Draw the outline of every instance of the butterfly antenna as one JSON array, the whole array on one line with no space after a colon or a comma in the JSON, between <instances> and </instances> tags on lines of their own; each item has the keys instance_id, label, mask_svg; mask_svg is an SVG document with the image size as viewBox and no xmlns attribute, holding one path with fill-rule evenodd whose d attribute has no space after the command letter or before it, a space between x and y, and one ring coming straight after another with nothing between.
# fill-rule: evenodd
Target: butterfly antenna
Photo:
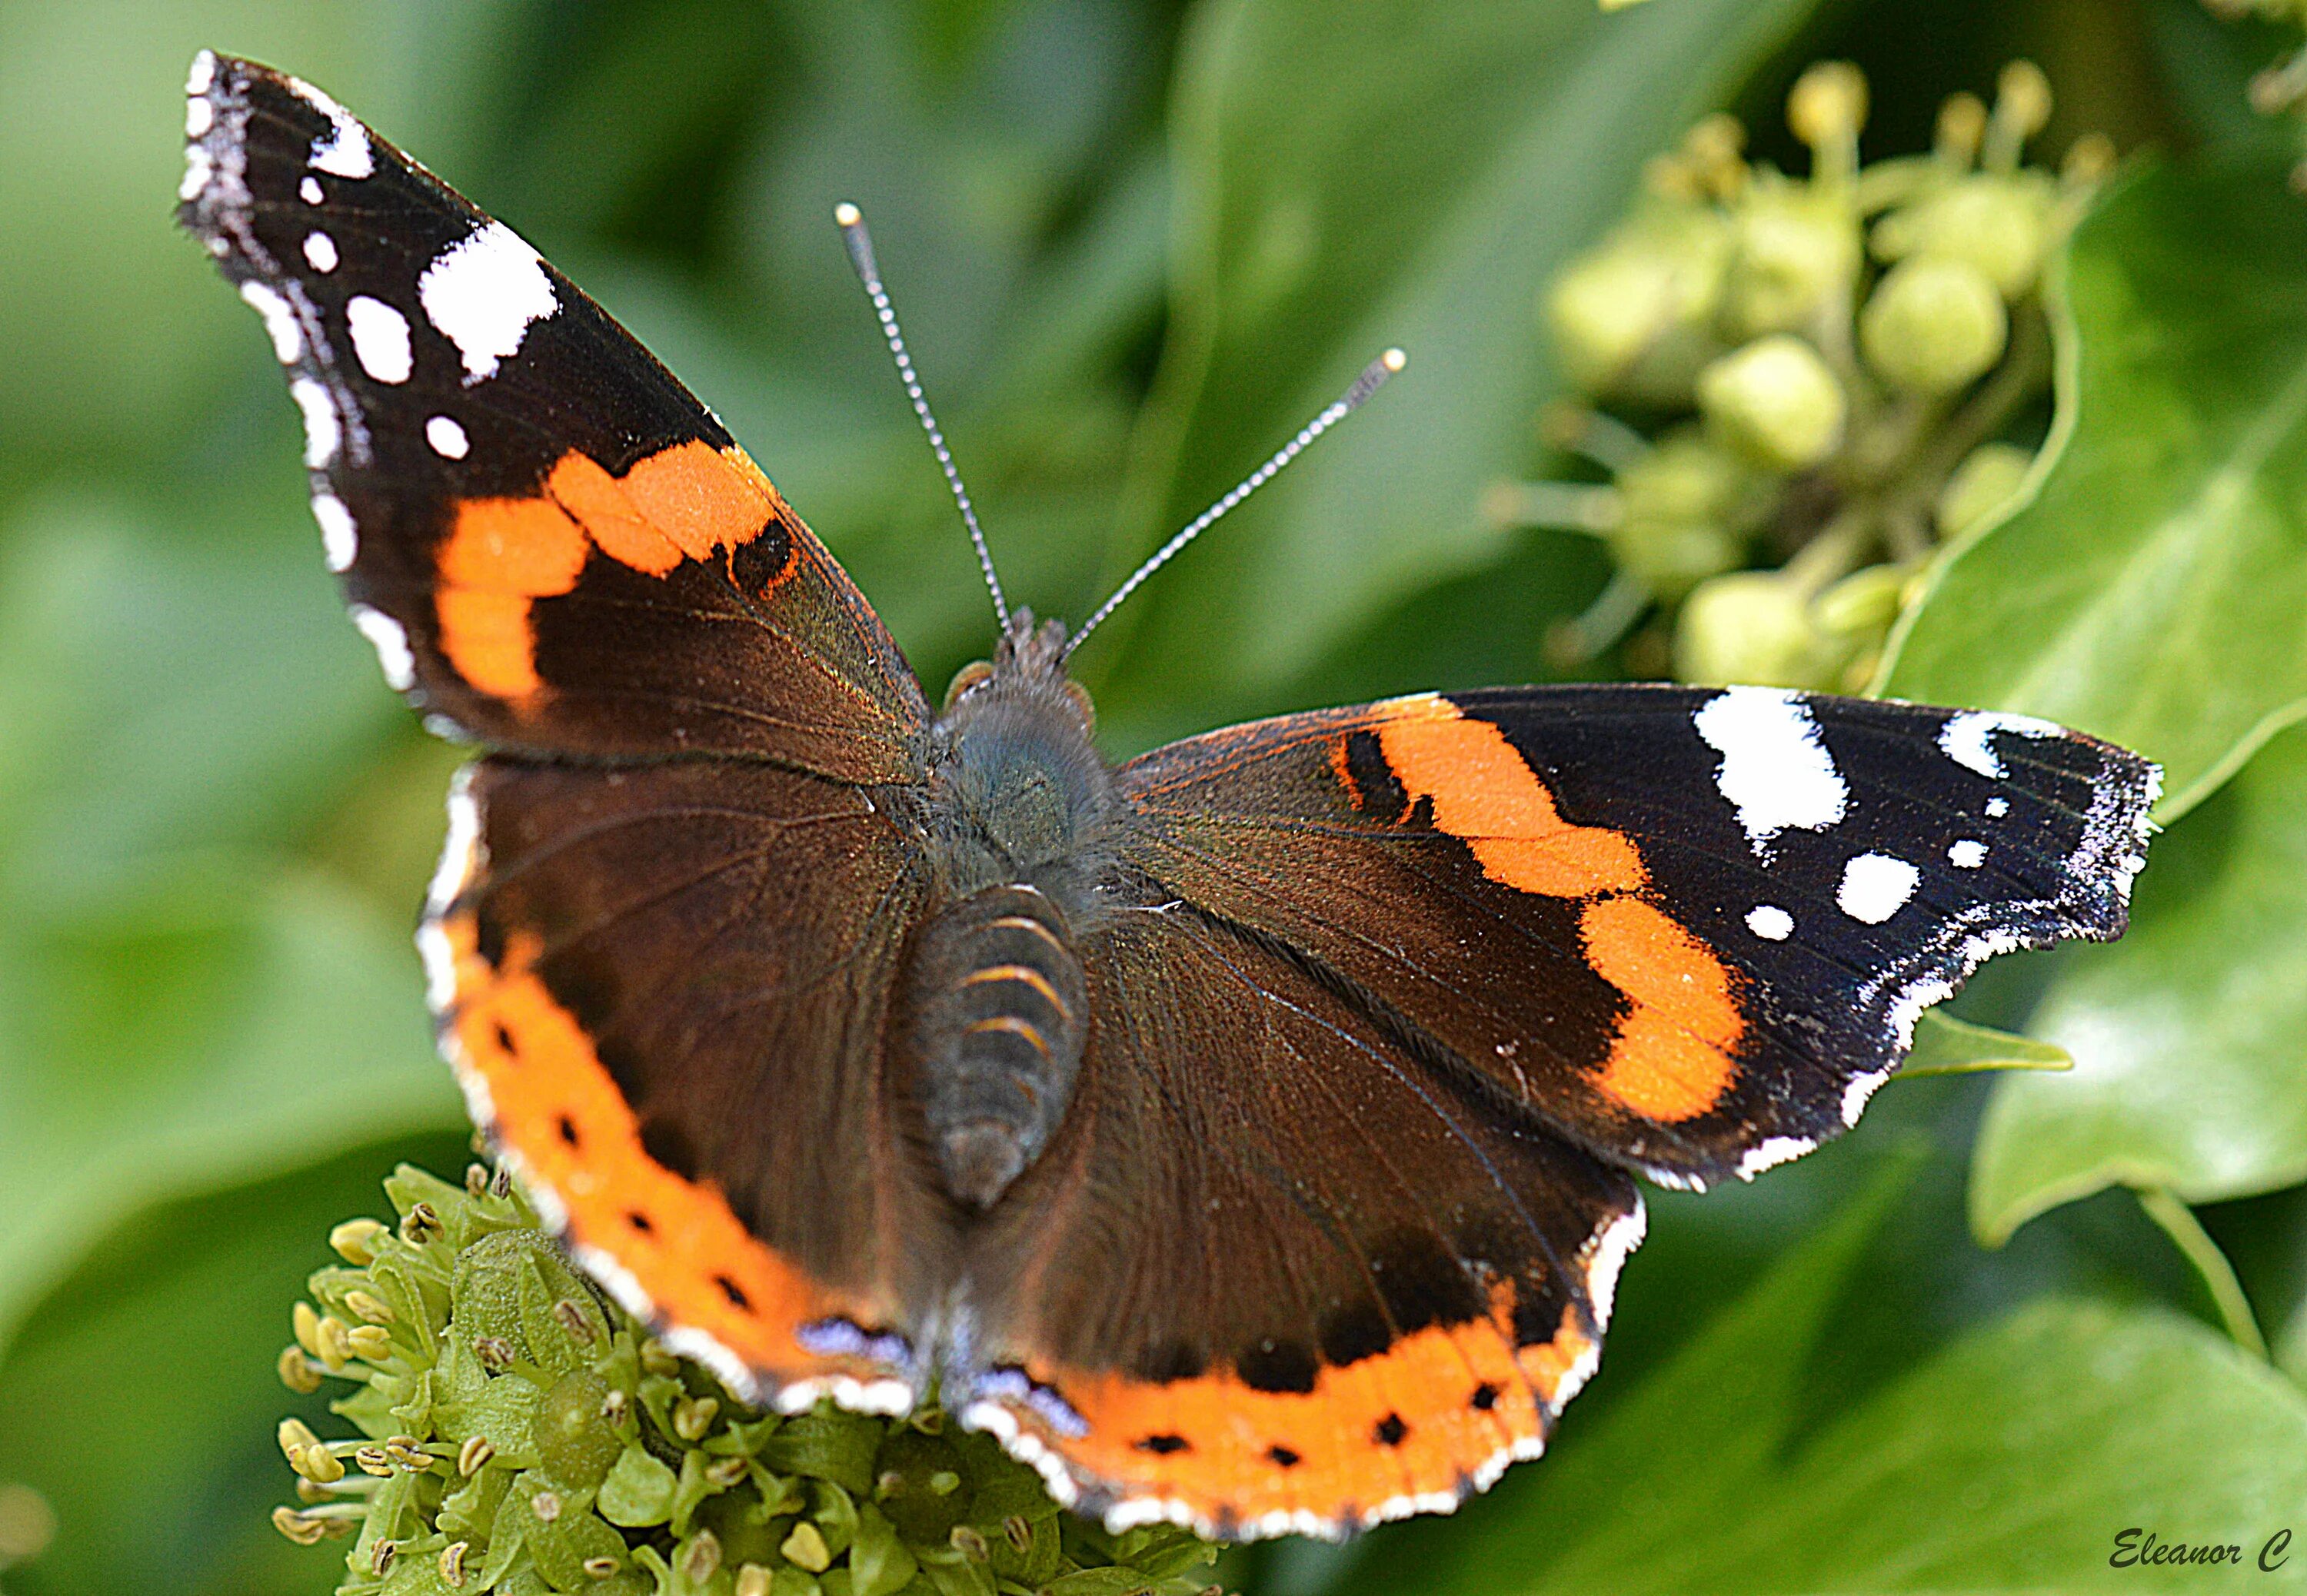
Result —
<instances>
[{"instance_id":1,"label":"butterfly antenna","mask_svg":"<svg viewBox=\"0 0 2307 1596\"><path fill-rule=\"evenodd\" d=\"M1389 348L1366 366L1340 398L1326 407L1261 465L1177 533L1145 561L1089 617L1066 644L1064 657L1068 657L1150 576L1240 502L1282 470L1317 438L1367 401L1391 377L1405 368L1407 358L1402 349Z\"/></svg>"},{"instance_id":2,"label":"butterfly antenna","mask_svg":"<svg viewBox=\"0 0 2307 1596\"><path fill-rule=\"evenodd\" d=\"M908 397L932 448L965 522L1004 633L1008 628L1009 612L990 550L967 492L941 431L931 409L905 342L889 297L880 277L870 239L860 209L845 201L836 205L834 214L855 270L869 295Z\"/></svg>"}]
</instances>

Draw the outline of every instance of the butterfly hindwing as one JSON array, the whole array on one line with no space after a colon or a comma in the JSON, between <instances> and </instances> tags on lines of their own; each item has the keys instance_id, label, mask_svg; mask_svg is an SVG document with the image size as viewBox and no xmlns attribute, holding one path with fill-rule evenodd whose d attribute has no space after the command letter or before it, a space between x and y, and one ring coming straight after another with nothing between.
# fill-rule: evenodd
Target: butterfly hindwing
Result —
<instances>
[{"instance_id":1,"label":"butterfly hindwing","mask_svg":"<svg viewBox=\"0 0 2307 1596\"><path fill-rule=\"evenodd\" d=\"M1844 1128L1909 1045L1914 1017L1994 951L2119 935L2155 789L2155 768L2126 752L2037 721L1767 690L1594 686L1434 695L1234 728L1154 752L1120 776L1138 823L1128 857L1182 900L1289 944L1567 1137L1671 1184L1703 1184L1791 1156Z\"/></svg>"},{"instance_id":2,"label":"butterfly hindwing","mask_svg":"<svg viewBox=\"0 0 2307 1596\"><path fill-rule=\"evenodd\" d=\"M306 461L326 550L391 680L460 733L493 746L599 757L719 752L776 759L853 781L905 780L928 709L896 645L846 576L715 417L617 324L509 228L484 215L309 84L242 60L202 55L188 89L188 162L180 214L264 320L305 426Z\"/></svg>"},{"instance_id":3,"label":"butterfly hindwing","mask_svg":"<svg viewBox=\"0 0 2307 1596\"><path fill-rule=\"evenodd\" d=\"M1144 893L1147 907L1122 912L1084 943L1096 1031L1060 1135L972 1241L966 1272L979 1292L974 1341L994 1363L963 1414L1067 1472L1061 1481L1115 1524L1174 1517L1214 1534L1335 1533L1450 1503L1541 1447L1556 1414L1593 1370L1620 1264L1641 1233L1642 1205L1629 1177L1500 1104L1477 1078L1419 1048L1269 938Z\"/></svg>"},{"instance_id":4,"label":"butterfly hindwing","mask_svg":"<svg viewBox=\"0 0 2307 1596\"><path fill-rule=\"evenodd\" d=\"M609 770L498 756L472 766L451 801L451 841L421 936L446 1050L484 1128L559 1213L564 1237L594 1270L741 1390L798 1402L822 1389L901 1412L917 1396L921 1375L901 1335L922 1296L905 1269L944 1222L904 1156L880 1046L900 950L920 905L921 883L903 836L858 789L760 764L689 759Z\"/></svg>"}]
</instances>

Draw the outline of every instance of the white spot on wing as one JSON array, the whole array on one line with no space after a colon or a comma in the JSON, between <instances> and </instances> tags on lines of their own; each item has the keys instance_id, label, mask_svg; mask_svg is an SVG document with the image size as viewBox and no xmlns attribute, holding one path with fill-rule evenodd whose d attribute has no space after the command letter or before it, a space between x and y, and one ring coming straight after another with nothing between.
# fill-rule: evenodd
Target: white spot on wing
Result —
<instances>
[{"instance_id":1,"label":"white spot on wing","mask_svg":"<svg viewBox=\"0 0 2307 1596\"><path fill-rule=\"evenodd\" d=\"M178 189L180 200L190 201L200 196L208 186L213 175L212 158L205 145L199 143L188 143L185 151L186 167Z\"/></svg>"},{"instance_id":2,"label":"white spot on wing","mask_svg":"<svg viewBox=\"0 0 2307 1596\"><path fill-rule=\"evenodd\" d=\"M351 567L357 554L357 537L355 521L342 501L330 493L318 492L312 497L312 509L323 534L324 556L330 572L340 573Z\"/></svg>"},{"instance_id":3,"label":"white spot on wing","mask_svg":"<svg viewBox=\"0 0 2307 1596\"><path fill-rule=\"evenodd\" d=\"M1959 840L1951 844L1948 850L1948 858L1954 866L1964 869L1977 869L1983 864L1988 849L1983 841L1974 840Z\"/></svg>"},{"instance_id":4,"label":"white spot on wing","mask_svg":"<svg viewBox=\"0 0 2307 1596\"><path fill-rule=\"evenodd\" d=\"M1598 1332L1607 1329L1613 1312L1616 1288L1625 1260L1646 1235L1646 1210L1638 1195L1634 1209L1611 1222L1590 1245L1587 1284Z\"/></svg>"},{"instance_id":5,"label":"white spot on wing","mask_svg":"<svg viewBox=\"0 0 2307 1596\"><path fill-rule=\"evenodd\" d=\"M1766 1139L1743 1155L1737 1170L1741 1178L1751 1180L1755 1174L1804 1155L1814 1148L1816 1142L1811 1139L1794 1137L1773 1137Z\"/></svg>"},{"instance_id":6,"label":"white spot on wing","mask_svg":"<svg viewBox=\"0 0 2307 1596\"><path fill-rule=\"evenodd\" d=\"M307 262L315 271L325 274L334 271L339 263L339 252L332 238L327 233L317 230L307 235L303 243L302 251Z\"/></svg>"},{"instance_id":7,"label":"white spot on wing","mask_svg":"<svg viewBox=\"0 0 2307 1596\"><path fill-rule=\"evenodd\" d=\"M325 198L322 186L316 178L307 175L299 181L299 196L308 205L320 206Z\"/></svg>"},{"instance_id":8,"label":"white spot on wing","mask_svg":"<svg viewBox=\"0 0 2307 1596\"><path fill-rule=\"evenodd\" d=\"M186 138L197 139L205 136L212 125L214 114L212 103L198 94L187 98L184 126Z\"/></svg>"},{"instance_id":9,"label":"white spot on wing","mask_svg":"<svg viewBox=\"0 0 2307 1596\"><path fill-rule=\"evenodd\" d=\"M1846 1086L1840 1107L1841 1116L1846 1126L1856 1126L1871 1096L1888 1080L1891 1071L1883 1070L1854 1077ZM1910 1030L1913 1021L1911 1015L1907 1021Z\"/></svg>"},{"instance_id":10,"label":"white spot on wing","mask_svg":"<svg viewBox=\"0 0 2307 1596\"><path fill-rule=\"evenodd\" d=\"M469 449L469 441L464 428L453 418L442 414L429 417L425 424L425 435L428 442L436 453L445 458L454 460L465 458Z\"/></svg>"},{"instance_id":11,"label":"white spot on wing","mask_svg":"<svg viewBox=\"0 0 2307 1596\"><path fill-rule=\"evenodd\" d=\"M1989 712L1970 712L1952 716L1941 730L1937 741L1940 748L1949 758L1977 773L1996 780L2007 779L2008 772L1992 745L1991 734L2000 731L2037 738L2065 736L2065 728L2035 717Z\"/></svg>"},{"instance_id":12,"label":"white spot on wing","mask_svg":"<svg viewBox=\"0 0 2307 1596\"><path fill-rule=\"evenodd\" d=\"M356 295L347 303L347 319L355 353L364 371L375 380L389 384L407 382L413 370L410 327L401 312L388 303L367 295Z\"/></svg>"},{"instance_id":13,"label":"white spot on wing","mask_svg":"<svg viewBox=\"0 0 2307 1596\"><path fill-rule=\"evenodd\" d=\"M293 77L287 80L291 90L327 118L331 125L329 133L314 141L308 161L314 169L352 179L364 179L372 175L374 166L372 148L364 128L340 105L319 89Z\"/></svg>"},{"instance_id":14,"label":"white spot on wing","mask_svg":"<svg viewBox=\"0 0 2307 1596\"><path fill-rule=\"evenodd\" d=\"M1790 936L1796 926L1790 913L1777 906L1765 904L1752 909L1745 919L1750 931L1758 937L1770 942L1782 942Z\"/></svg>"},{"instance_id":15,"label":"white spot on wing","mask_svg":"<svg viewBox=\"0 0 2307 1596\"><path fill-rule=\"evenodd\" d=\"M306 441L304 461L309 469L325 466L334 457L341 442L341 430L333 400L320 380L301 375L290 382L290 393L303 415Z\"/></svg>"},{"instance_id":16,"label":"white spot on wing","mask_svg":"<svg viewBox=\"0 0 2307 1596\"><path fill-rule=\"evenodd\" d=\"M285 365L300 360L304 350L304 337L290 304L279 293L262 282L251 280L240 284L240 296L261 314L279 362Z\"/></svg>"},{"instance_id":17,"label":"white spot on wing","mask_svg":"<svg viewBox=\"0 0 2307 1596\"><path fill-rule=\"evenodd\" d=\"M1881 924L1891 918L1912 898L1921 875L1913 864L1889 855L1871 852L1857 856L1846 866L1837 896L1838 905L1850 917L1870 925Z\"/></svg>"},{"instance_id":18,"label":"white spot on wing","mask_svg":"<svg viewBox=\"0 0 2307 1596\"><path fill-rule=\"evenodd\" d=\"M1816 722L1803 697L1788 690L1732 687L1703 704L1693 718L1699 737L1722 756L1715 781L1723 797L1736 807L1740 822L1757 854L1766 854L1771 841L1780 832L1794 827L1820 831L1842 820L1849 793L1820 736Z\"/></svg>"},{"instance_id":19,"label":"white spot on wing","mask_svg":"<svg viewBox=\"0 0 2307 1596\"><path fill-rule=\"evenodd\" d=\"M357 628L369 639L375 649L388 683L397 690L407 690L414 683L414 660L403 628L389 616L367 605L356 603L349 607L351 617Z\"/></svg>"},{"instance_id":20,"label":"white spot on wing","mask_svg":"<svg viewBox=\"0 0 2307 1596\"><path fill-rule=\"evenodd\" d=\"M2009 815L2010 804L2007 798L1998 796L1988 799L1985 807L1985 813L1990 818L2000 818Z\"/></svg>"},{"instance_id":21,"label":"white spot on wing","mask_svg":"<svg viewBox=\"0 0 2307 1596\"><path fill-rule=\"evenodd\" d=\"M503 224L492 221L440 254L425 269L418 283L419 302L431 322L459 348L469 383L493 376L502 360L517 354L532 323L553 315L560 304L538 253Z\"/></svg>"},{"instance_id":22,"label":"white spot on wing","mask_svg":"<svg viewBox=\"0 0 2307 1596\"><path fill-rule=\"evenodd\" d=\"M185 86L185 92L188 97L205 95L213 83L217 59L211 50L203 47L195 55L191 64Z\"/></svg>"}]
</instances>

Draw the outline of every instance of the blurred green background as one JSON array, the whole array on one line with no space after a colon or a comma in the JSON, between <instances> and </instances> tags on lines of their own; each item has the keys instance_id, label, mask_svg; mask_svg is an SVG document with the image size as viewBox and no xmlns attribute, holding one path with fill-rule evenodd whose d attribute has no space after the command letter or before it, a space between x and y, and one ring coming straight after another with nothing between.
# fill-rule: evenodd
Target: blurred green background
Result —
<instances>
[{"instance_id":1,"label":"blurred green background","mask_svg":"<svg viewBox=\"0 0 2307 1596\"><path fill-rule=\"evenodd\" d=\"M1409 372L1136 600L1083 659L1115 755L1226 719L1420 688L1546 679L1548 628L1591 602L1609 573L1591 540L1494 530L1477 511L1485 486L1545 464L1533 415L1558 387L1533 312L1548 274L1624 212L1643 161L1709 109L1742 110L1763 151L1796 162L1777 106L1807 60L1849 56L1874 83L1868 155L1924 149L1939 99L2030 55L2060 93L2048 148L2095 129L2140 161L2078 244L2063 448L2033 506L1969 550L1917 613L1893 685L1907 696L2069 709L2188 772L2123 945L1999 962L1963 1000L1973 1019L2037 1030L2076 1054L2073 1074L1897 1083L1852 1137L1747 1189L1653 1199L1652 1239L1629 1270L1605 1366L1543 1462L1454 1517L1387 1529L1342 1550L1289 1542L1229 1555L1226 1583L1258 1592L2292 1588L2307 1577L2307 733L2282 731L2307 700L2307 212L2283 183L2294 135L2247 109L2246 81L2297 38L2175 0L1658 0L1606 16L1589 0L5 0L0 40L0 1581L10 1592L321 1592L337 1556L288 1546L265 1522L289 1483L270 1432L284 1413L330 1422L272 1375L301 1277L396 1158L462 1166L462 1113L430 1046L410 931L454 755L421 735L343 618L306 512L295 416L256 325L171 223L185 64L207 45L307 76L541 247L714 405L862 584L933 690L992 639L972 560L827 218L836 198L858 199L1014 597L1076 619L1138 557L1283 440L1385 344L1411 349ZM2277 1572L2107 1568L2115 1532L2135 1525L2183 1541L2303 1539Z\"/></svg>"}]
</instances>

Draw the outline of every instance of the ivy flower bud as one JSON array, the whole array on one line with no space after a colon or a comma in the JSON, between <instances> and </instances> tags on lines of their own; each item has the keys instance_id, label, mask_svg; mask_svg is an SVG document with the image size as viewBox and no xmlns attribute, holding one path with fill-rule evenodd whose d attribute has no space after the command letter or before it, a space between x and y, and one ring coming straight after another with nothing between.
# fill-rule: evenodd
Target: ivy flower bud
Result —
<instances>
[{"instance_id":1,"label":"ivy flower bud","mask_svg":"<svg viewBox=\"0 0 2307 1596\"><path fill-rule=\"evenodd\" d=\"M1737 564L1742 553L1741 508L1754 477L1751 468L1713 440L1693 429L1670 434L1620 474L1617 485L1625 513L1608 534L1617 561L1655 596L1677 597L1696 582Z\"/></svg>"},{"instance_id":2,"label":"ivy flower bud","mask_svg":"<svg viewBox=\"0 0 2307 1596\"><path fill-rule=\"evenodd\" d=\"M1758 465L1771 471L1796 472L1821 464L1832 454L1842 440L1848 403L1840 383L1812 345L1788 334L1762 337L1714 362L1700 374L1697 388L1699 405L1715 436Z\"/></svg>"},{"instance_id":3,"label":"ivy flower bud","mask_svg":"<svg viewBox=\"0 0 2307 1596\"><path fill-rule=\"evenodd\" d=\"M1950 476L1939 496L1934 512L1941 536L1953 538L1968 533L1998 511L2017 491L2034 462L2030 451L2011 443L1989 442L1972 451Z\"/></svg>"},{"instance_id":4,"label":"ivy flower bud","mask_svg":"<svg viewBox=\"0 0 2307 1596\"><path fill-rule=\"evenodd\" d=\"M2010 327L2003 298L1986 275L1967 261L1923 255L1906 260L1884 275L1858 319L1861 347L1871 367L1895 388L1926 396L1943 396L1967 387L2002 358Z\"/></svg>"},{"instance_id":5,"label":"ivy flower bud","mask_svg":"<svg viewBox=\"0 0 2307 1596\"><path fill-rule=\"evenodd\" d=\"M1841 650L1817 627L1808 611L1807 597L1777 571L1736 571L1715 576L1695 588L1683 602L1674 643L1676 674L1683 680L1701 685L1753 684L1811 688L1831 686Z\"/></svg>"},{"instance_id":6,"label":"ivy flower bud","mask_svg":"<svg viewBox=\"0 0 2307 1596\"><path fill-rule=\"evenodd\" d=\"M1739 205L1734 222L1734 251L1727 286L1727 320L1737 332L1747 336L1805 329L1845 301L1860 270L1861 247L1857 219L1842 198L1797 183L1758 183Z\"/></svg>"},{"instance_id":7,"label":"ivy flower bud","mask_svg":"<svg viewBox=\"0 0 2307 1596\"><path fill-rule=\"evenodd\" d=\"M1869 241L1877 257L1893 261L1922 253L1964 261L1982 270L2006 300L2015 301L2036 287L2056 229L2053 185L2037 172L2006 175L1975 175L1951 184L1914 205L1884 216Z\"/></svg>"},{"instance_id":8,"label":"ivy flower bud","mask_svg":"<svg viewBox=\"0 0 2307 1596\"><path fill-rule=\"evenodd\" d=\"M1710 329L1720 299L1729 251L1728 225L1712 209L1691 204L1659 204L1570 264L1547 292L1543 315L1571 381L1590 394L1625 396L1668 404L1686 399L1691 373L1714 349Z\"/></svg>"}]
</instances>

